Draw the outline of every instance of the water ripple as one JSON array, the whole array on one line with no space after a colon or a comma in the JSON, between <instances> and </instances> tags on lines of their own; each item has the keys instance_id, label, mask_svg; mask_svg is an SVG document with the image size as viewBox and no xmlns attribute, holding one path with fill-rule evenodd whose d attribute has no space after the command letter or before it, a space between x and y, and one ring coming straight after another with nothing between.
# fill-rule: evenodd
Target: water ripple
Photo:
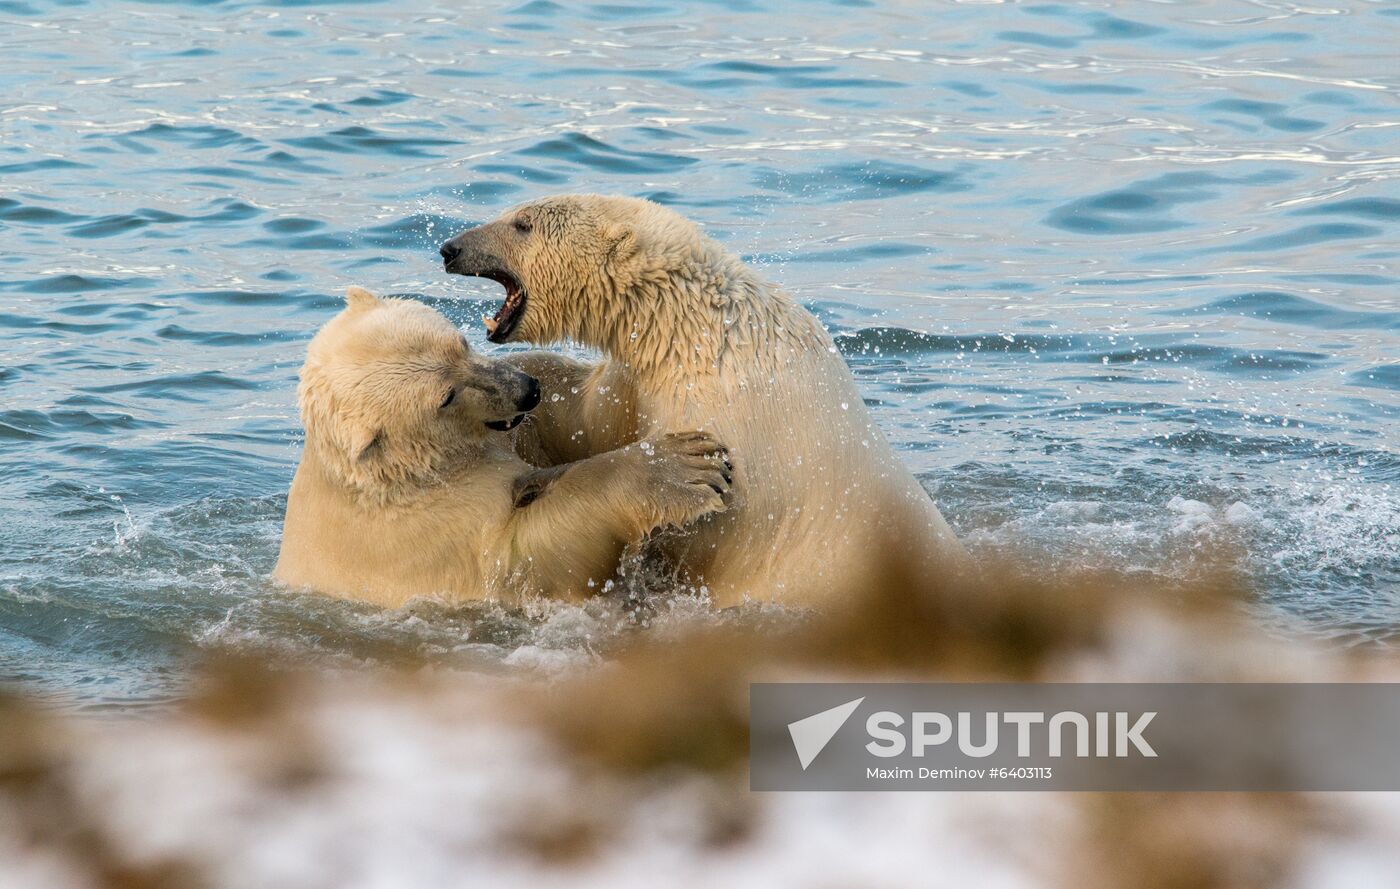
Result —
<instances>
[{"instance_id":1,"label":"water ripple","mask_svg":"<svg viewBox=\"0 0 1400 889\"><path fill-rule=\"evenodd\" d=\"M357 125L332 131L323 136L302 137L283 140L285 144L310 150L357 155L367 153L382 153L401 157L416 158L442 157L442 152L433 149L462 144L458 140L438 138L391 136L364 126Z\"/></svg>"},{"instance_id":2,"label":"water ripple","mask_svg":"<svg viewBox=\"0 0 1400 889\"><path fill-rule=\"evenodd\" d=\"M605 172L629 174L649 174L671 172L696 163L696 159L668 153L630 151L609 145L601 141L579 133L570 133L558 138L540 142L518 151L519 155L556 160Z\"/></svg>"}]
</instances>

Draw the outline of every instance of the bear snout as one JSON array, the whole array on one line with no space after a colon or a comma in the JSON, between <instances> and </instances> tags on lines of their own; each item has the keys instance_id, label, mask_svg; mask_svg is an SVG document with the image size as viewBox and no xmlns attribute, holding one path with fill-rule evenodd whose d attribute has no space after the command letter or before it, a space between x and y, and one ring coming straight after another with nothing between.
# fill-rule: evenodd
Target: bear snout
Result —
<instances>
[{"instance_id":1,"label":"bear snout","mask_svg":"<svg viewBox=\"0 0 1400 889\"><path fill-rule=\"evenodd\" d=\"M445 266L449 266L461 254L461 248L457 246L450 240L440 246L439 252L443 259Z\"/></svg>"}]
</instances>

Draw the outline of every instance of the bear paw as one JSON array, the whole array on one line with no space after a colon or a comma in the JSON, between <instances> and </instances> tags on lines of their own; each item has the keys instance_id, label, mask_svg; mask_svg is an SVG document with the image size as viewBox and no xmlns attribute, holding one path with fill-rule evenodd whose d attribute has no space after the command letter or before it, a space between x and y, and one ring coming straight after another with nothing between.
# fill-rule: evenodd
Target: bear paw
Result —
<instances>
[{"instance_id":1,"label":"bear paw","mask_svg":"<svg viewBox=\"0 0 1400 889\"><path fill-rule=\"evenodd\" d=\"M637 446L646 462L652 482L650 489L656 500L658 525L683 525L707 515L723 511L729 505L733 476L733 468L726 447L710 434L702 431L668 434L659 438L642 442Z\"/></svg>"}]
</instances>

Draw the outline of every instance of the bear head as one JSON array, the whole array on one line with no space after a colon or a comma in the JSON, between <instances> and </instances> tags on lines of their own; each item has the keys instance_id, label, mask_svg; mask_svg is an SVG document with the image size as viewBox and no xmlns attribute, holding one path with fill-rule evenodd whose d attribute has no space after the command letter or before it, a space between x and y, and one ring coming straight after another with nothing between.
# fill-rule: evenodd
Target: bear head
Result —
<instances>
[{"instance_id":1,"label":"bear head","mask_svg":"<svg viewBox=\"0 0 1400 889\"><path fill-rule=\"evenodd\" d=\"M504 285L506 298L494 316L485 318L489 340L500 343L515 340L546 344L566 338L602 347L614 340L621 325L634 326L665 307L637 304L651 298L645 284L671 280L688 268L698 268L723 252L688 219L648 200L619 196L572 194L546 197L513 207L492 221L464 231L442 245L440 251L448 273L487 278Z\"/></svg>"},{"instance_id":2,"label":"bear head","mask_svg":"<svg viewBox=\"0 0 1400 889\"><path fill-rule=\"evenodd\" d=\"M348 289L346 308L319 331L309 345L298 392L300 411L308 442L332 477L360 493L387 500L408 485L430 483L481 447L484 436L514 427L540 400L538 381L504 362L475 354L459 331L441 313L413 300L377 297L361 287Z\"/></svg>"}]
</instances>

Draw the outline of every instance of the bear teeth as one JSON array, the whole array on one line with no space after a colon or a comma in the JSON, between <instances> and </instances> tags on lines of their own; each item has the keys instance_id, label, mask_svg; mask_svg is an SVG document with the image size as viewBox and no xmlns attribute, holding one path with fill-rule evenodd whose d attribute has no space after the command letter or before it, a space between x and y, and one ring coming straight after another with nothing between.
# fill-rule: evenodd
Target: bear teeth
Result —
<instances>
[{"instance_id":1,"label":"bear teeth","mask_svg":"<svg viewBox=\"0 0 1400 889\"><path fill-rule=\"evenodd\" d=\"M489 333L494 333L500 323L494 318L487 315L483 315L482 318L484 324Z\"/></svg>"}]
</instances>

